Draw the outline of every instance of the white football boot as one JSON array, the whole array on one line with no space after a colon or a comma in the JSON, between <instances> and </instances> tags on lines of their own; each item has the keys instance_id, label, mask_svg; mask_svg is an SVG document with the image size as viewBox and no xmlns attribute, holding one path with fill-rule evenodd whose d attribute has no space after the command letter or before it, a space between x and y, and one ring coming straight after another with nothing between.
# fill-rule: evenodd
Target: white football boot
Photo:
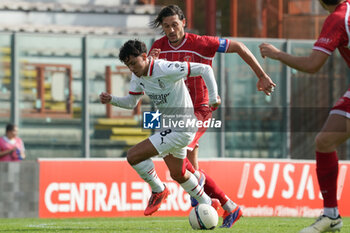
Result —
<instances>
[{"instance_id":1,"label":"white football boot","mask_svg":"<svg viewBox=\"0 0 350 233\"><path fill-rule=\"evenodd\" d=\"M331 232L340 231L341 227L342 229L343 223L341 218L339 215L336 219L332 219L326 216L322 215L313 223L313 224L308 227L305 228L298 233L316 233Z\"/></svg>"}]
</instances>

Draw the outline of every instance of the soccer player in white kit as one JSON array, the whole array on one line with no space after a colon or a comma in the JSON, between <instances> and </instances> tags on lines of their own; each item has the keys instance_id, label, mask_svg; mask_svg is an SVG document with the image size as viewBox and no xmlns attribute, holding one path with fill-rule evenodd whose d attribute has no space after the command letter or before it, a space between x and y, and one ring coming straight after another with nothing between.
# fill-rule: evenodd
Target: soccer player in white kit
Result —
<instances>
[{"instance_id":1,"label":"soccer player in white kit","mask_svg":"<svg viewBox=\"0 0 350 233\"><path fill-rule=\"evenodd\" d=\"M137 40L129 40L120 49L119 59L126 64L133 74L130 83L129 95L122 97L117 97L104 92L100 94L101 103L105 104L110 103L116 106L130 109L134 108L142 96L144 92L149 96L159 111L159 113L166 115L172 115L178 113L186 115L192 115L194 120L195 119L192 101L184 81L185 77L196 76L202 76L208 89L209 95L209 104L213 107L217 107L221 102L220 97L218 95L217 86L212 68L208 65L198 63L180 62L171 62L159 59L155 60L147 56L147 49L145 44ZM168 188L161 182L156 173L151 157L158 155L162 156L170 172L171 177L181 185L187 193L188 193L200 203L205 203L210 204L216 209L221 205L216 198L212 200L204 191L202 186L199 185L196 177L185 168L184 161L187 151L187 145L191 143L196 133L196 128L181 129L175 128L169 128L163 131L158 132L134 146L127 153L127 160L145 182L149 184L152 190L152 195L144 214L150 215L159 209L162 202L169 194Z\"/></svg>"}]
</instances>

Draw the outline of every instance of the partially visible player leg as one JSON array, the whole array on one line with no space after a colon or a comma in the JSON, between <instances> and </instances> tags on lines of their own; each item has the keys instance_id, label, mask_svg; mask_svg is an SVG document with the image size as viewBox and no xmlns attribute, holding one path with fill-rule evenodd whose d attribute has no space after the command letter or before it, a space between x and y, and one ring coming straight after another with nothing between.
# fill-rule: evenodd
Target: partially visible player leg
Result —
<instances>
[{"instance_id":1,"label":"partially visible player leg","mask_svg":"<svg viewBox=\"0 0 350 233\"><path fill-rule=\"evenodd\" d=\"M188 159L187 156L184 160L184 162L186 169L190 172L197 178L199 186L203 188L205 183L206 177L203 172L198 171L200 170L195 170L191 163ZM198 205L198 204L197 200L193 197L191 196L190 198L191 202L191 206L194 207Z\"/></svg>"},{"instance_id":2,"label":"partially visible player leg","mask_svg":"<svg viewBox=\"0 0 350 233\"><path fill-rule=\"evenodd\" d=\"M203 187L200 186L197 179L191 172L187 171L187 170L184 163L184 159L182 159L175 157L171 154L170 154L163 158L169 169L171 177L180 184L185 191L192 197L193 197L200 203L210 204L216 209L218 208L219 204L213 200L204 192Z\"/></svg>"},{"instance_id":3,"label":"partially visible player leg","mask_svg":"<svg viewBox=\"0 0 350 233\"><path fill-rule=\"evenodd\" d=\"M195 170L197 170L199 169L198 158L198 141L200 137L204 134L204 132L201 134L197 133L195 138L195 142L193 142L187 147L191 148L187 151L187 158Z\"/></svg>"},{"instance_id":4,"label":"partially visible player leg","mask_svg":"<svg viewBox=\"0 0 350 233\"><path fill-rule=\"evenodd\" d=\"M152 190L152 194L149 201L148 205L144 213L146 215L150 215L154 213L154 212L158 210L163 200L165 200L169 194L169 191L165 185L161 181L158 177L155 170L153 161L150 158L158 154L157 150L155 148L148 138L133 147L128 151L127 156L127 160L129 163L135 170L143 180L149 184Z\"/></svg>"},{"instance_id":5,"label":"partially visible player leg","mask_svg":"<svg viewBox=\"0 0 350 233\"><path fill-rule=\"evenodd\" d=\"M331 114L328 118L322 131L316 136L316 172L320 188L324 201L324 213L310 226L302 230L301 233L317 233L340 230L343 224L338 210L337 199L337 188L338 166L338 158L335 149L350 137L350 119L340 115Z\"/></svg>"},{"instance_id":6,"label":"partially visible player leg","mask_svg":"<svg viewBox=\"0 0 350 233\"><path fill-rule=\"evenodd\" d=\"M215 182L215 181L202 170L201 170L204 174L206 178L206 182L204 186L205 191L211 198L215 198L219 200L223 209L225 210L223 216L223 223L221 227L228 228L232 227L233 224L238 220L239 220L242 215L242 212L239 206L228 197L224 192Z\"/></svg>"},{"instance_id":7,"label":"partially visible player leg","mask_svg":"<svg viewBox=\"0 0 350 233\"><path fill-rule=\"evenodd\" d=\"M239 206L231 200L225 194L215 182L212 178L201 169L199 170L195 170L191 163L185 159L186 168L198 178L199 184L204 184L204 191L212 198L219 200L222 207L225 211L223 217L223 223L221 227L229 228L242 216L242 212ZM194 208L198 203L195 198L191 197L191 204Z\"/></svg>"}]
</instances>

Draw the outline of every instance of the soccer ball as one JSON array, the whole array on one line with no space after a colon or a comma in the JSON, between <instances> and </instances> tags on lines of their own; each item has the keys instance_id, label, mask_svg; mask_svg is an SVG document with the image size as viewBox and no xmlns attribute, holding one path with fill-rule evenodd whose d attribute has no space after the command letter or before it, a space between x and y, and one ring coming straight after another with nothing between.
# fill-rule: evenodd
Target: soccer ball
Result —
<instances>
[{"instance_id":1,"label":"soccer ball","mask_svg":"<svg viewBox=\"0 0 350 233\"><path fill-rule=\"evenodd\" d=\"M196 230L202 229L211 230L215 228L217 226L219 217L217 212L211 205L207 204L200 204L191 210L189 217L189 222L192 228Z\"/></svg>"}]
</instances>

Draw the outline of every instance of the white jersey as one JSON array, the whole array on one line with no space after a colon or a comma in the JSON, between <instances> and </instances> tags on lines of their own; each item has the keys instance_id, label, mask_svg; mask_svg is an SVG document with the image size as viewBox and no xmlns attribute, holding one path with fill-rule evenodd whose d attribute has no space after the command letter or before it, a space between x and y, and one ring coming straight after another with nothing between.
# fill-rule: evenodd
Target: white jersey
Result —
<instances>
[{"instance_id":1,"label":"white jersey","mask_svg":"<svg viewBox=\"0 0 350 233\"><path fill-rule=\"evenodd\" d=\"M190 76L201 76L205 81L209 94L209 103L217 103L217 87L213 71L210 66L198 63L178 62L171 62L159 59L157 60L150 59L149 69L146 76L138 77L133 73L130 84L129 95L124 97L118 97L112 96L111 104L125 108L133 108L140 98L143 93L147 94L158 109L163 117L168 116L168 119L172 117L173 122L180 122L177 126L171 124L168 128L163 125L163 129L149 137L149 139L160 155L165 156L171 154L178 158L185 159L187 151L186 147L194 138L197 127L193 121L197 119L194 114L194 110L191 98L184 81L184 79ZM180 126L181 122L193 122L193 124L186 124L186 126Z\"/></svg>"},{"instance_id":2,"label":"white jersey","mask_svg":"<svg viewBox=\"0 0 350 233\"><path fill-rule=\"evenodd\" d=\"M186 109L186 113L189 110L193 115L193 104L189 93L185 84L184 79L190 74L190 64L187 62L171 62L160 59L157 60L151 59L147 76L138 77L133 74L131 79L129 93L136 93L145 92L157 108L164 114L176 114L179 109Z\"/></svg>"}]
</instances>

